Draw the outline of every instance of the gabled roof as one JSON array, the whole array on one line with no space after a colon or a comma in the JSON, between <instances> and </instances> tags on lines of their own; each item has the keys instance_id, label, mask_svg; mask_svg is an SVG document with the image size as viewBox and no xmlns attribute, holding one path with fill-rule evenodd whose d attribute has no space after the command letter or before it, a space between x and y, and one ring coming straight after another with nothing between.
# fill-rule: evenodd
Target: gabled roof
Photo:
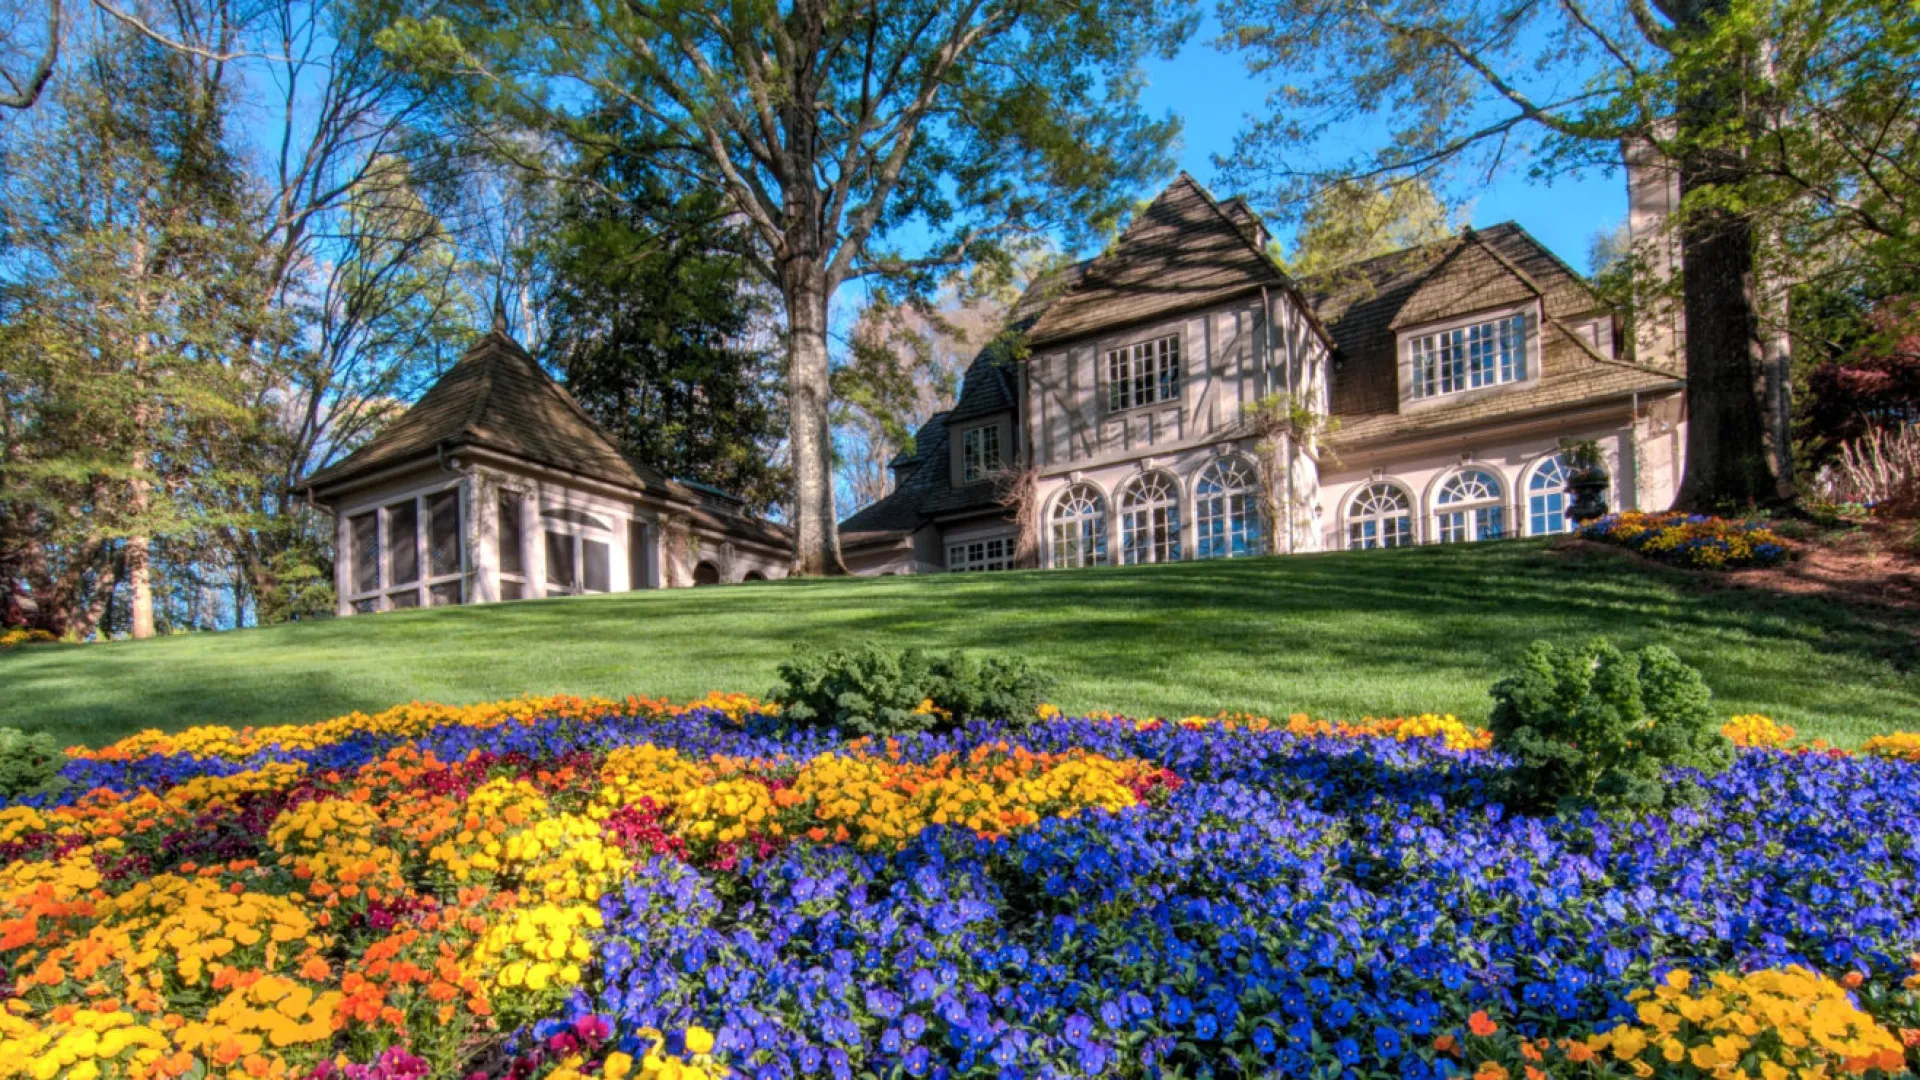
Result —
<instances>
[{"instance_id":1,"label":"gabled roof","mask_svg":"<svg viewBox=\"0 0 1920 1080\"><path fill-rule=\"evenodd\" d=\"M1290 287L1286 274L1259 247L1253 231L1184 171L1135 218L1110 247L1085 269L1079 282L1049 306L1027 333L1035 347L1222 301L1264 285Z\"/></svg>"},{"instance_id":2,"label":"gabled roof","mask_svg":"<svg viewBox=\"0 0 1920 1080\"><path fill-rule=\"evenodd\" d=\"M1507 222L1366 260L1305 281L1312 303L1336 343L1343 361L1332 380L1332 412L1343 424L1333 441L1345 445L1556 408L1615 395L1671 387L1679 373L1598 355L1563 330L1564 321L1606 310L1587 282L1517 224ZM1543 329L1543 379L1536 386L1403 413L1399 409L1398 332L1408 327L1532 300L1539 300L1549 323Z\"/></svg>"},{"instance_id":3,"label":"gabled roof","mask_svg":"<svg viewBox=\"0 0 1920 1080\"><path fill-rule=\"evenodd\" d=\"M649 466L629 460L571 396L499 326L484 336L401 417L338 463L310 475L302 486L324 489L390 467L461 447L483 448L622 487L694 501L698 497Z\"/></svg>"}]
</instances>

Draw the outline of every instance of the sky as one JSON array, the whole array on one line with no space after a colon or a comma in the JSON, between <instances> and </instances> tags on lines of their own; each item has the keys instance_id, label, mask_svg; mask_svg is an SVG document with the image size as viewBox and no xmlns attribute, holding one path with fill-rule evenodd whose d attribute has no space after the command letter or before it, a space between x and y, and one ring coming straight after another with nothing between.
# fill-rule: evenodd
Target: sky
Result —
<instances>
[{"instance_id":1,"label":"sky","mask_svg":"<svg viewBox=\"0 0 1920 1080\"><path fill-rule=\"evenodd\" d=\"M1266 85L1250 76L1239 58L1216 49L1211 43L1219 34L1219 24L1209 17L1172 61L1153 61L1147 68L1149 82L1142 99L1150 114L1176 114L1184 123L1177 164L1223 199L1236 193L1218 184L1213 158L1230 152L1236 135L1247 126L1247 118L1265 110ZM1522 170L1515 169L1460 194L1467 196L1470 223L1479 228L1510 220L1517 222L1576 269L1590 270L1588 257L1591 238L1616 226L1626 215L1625 178L1619 173L1555 179L1552 185L1529 181Z\"/></svg>"}]
</instances>

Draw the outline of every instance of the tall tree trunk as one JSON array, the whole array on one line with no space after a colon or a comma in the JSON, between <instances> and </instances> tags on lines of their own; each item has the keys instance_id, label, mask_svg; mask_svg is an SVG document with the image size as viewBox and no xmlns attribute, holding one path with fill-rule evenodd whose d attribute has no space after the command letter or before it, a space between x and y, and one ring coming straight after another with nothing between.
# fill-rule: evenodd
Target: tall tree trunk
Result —
<instances>
[{"instance_id":1,"label":"tall tree trunk","mask_svg":"<svg viewBox=\"0 0 1920 1080\"><path fill-rule=\"evenodd\" d=\"M791 466L793 471L791 519L796 541L792 573L801 577L847 573L839 547L832 477L829 366L826 335L827 301L824 273L796 258L789 266L784 291L788 317L789 345L788 397Z\"/></svg>"},{"instance_id":2,"label":"tall tree trunk","mask_svg":"<svg viewBox=\"0 0 1920 1080\"><path fill-rule=\"evenodd\" d=\"M1739 146L1727 145L1725 133L1755 108L1744 82L1754 71L1736 66L1702 74L1681 100L1674 116L1681 149L1676 162L1682 202L1680 262L1685 339L1687 431L1684 473L1674 502L1677 508L1700 511L1776 502L1780 498L1768 442L1759 311L1761 298L1754 224L1750 216L1724 204L1737 193L1747 173ZM1730 8L1727 0L1698 0L1681 8L1676 21L1689 32L1704 33Z\"/></svg>"}]
</instances>

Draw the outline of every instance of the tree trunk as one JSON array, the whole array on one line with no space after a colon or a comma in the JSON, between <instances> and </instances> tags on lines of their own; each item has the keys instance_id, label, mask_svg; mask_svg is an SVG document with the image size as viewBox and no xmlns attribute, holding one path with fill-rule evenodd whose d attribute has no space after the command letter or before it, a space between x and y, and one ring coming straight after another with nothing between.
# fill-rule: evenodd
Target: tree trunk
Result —
<instances>
[{"instance_id":1,"label":"tree trunk","mask_svg":"<svg viewBox=\"0 0 1920 1080\"><path fill-rule=\"evenodd\" d=\"M1681 226L1682 302L1685 330L1687 432L1684 474L1675 502L1676 508L1703 512L1775 502L1780 497L1766 435L1766 412L1762 400L1762 352L1758 321L1755 239L1751 221L1735 211L1710 206L1690 209ZM1681 161L1680 170L1682 194L1716 186L1729 170L1711 161Z\"/></svg>"},{"instance_id":2,"label":"tree trunk","mask_svg":"<svg viewBox=\"0 0 1920 1080\"><path fill-rule=\"evenodd\" d=\"M792 483L791 524L796 538L792 573L798 577L847 573L838 542L832 472L829 367L826 335L827 299L824 275L816 266L794 266L789 270L784 288L789 330L788 400Z\"/></svg>"},{"instance_id":3,"label":"tree trunk","mask_svg":"<svg viewBox=\"0 0 1920 1080\"><path fill-rule=\"evenodd\" d=\"M135 639L152 638L155 634L150 553L150 538L142 534L127 537L125 553L126 570L130 591L130 634Z\"/></svg>"}]
</instances>

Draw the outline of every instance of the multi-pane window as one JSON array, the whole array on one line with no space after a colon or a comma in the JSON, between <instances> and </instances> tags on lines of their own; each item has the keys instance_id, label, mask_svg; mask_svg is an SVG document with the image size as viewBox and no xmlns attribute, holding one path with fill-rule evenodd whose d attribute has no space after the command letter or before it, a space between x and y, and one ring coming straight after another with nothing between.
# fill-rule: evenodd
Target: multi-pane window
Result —
<instances>
[{"instance_id":1,"label":"multi-pane window","mask_svg":"<svg viewBox=\"0 0 1920 1080\"><path fill-rule=\"evenodd\" d=\"M1370 484L1357 495L1350 506L1347 517L1348 548L1364 549L1407 546L1413 543L1411 503L1403 489L1392 483L1381 481Z\"/></svg>"},{"instance_id":2,"label":"multi-pane window","mask_svg":"<svg viewBox=\"0 0 1920 1080\"><path fill-rule=\"evenodd\" d=\"M1449 478L1441 487L1436 497L1438 535L1441 542L1468 542L1500 538L1505 535L1505 509L1501 482L1492 472L1482 469L1466 469Z\"/></svg>"},{"instance_id":3,"label":"multi-pane window","mask_svg":"<svg viewBox=\"0 0 1920 1080\"><path fill-rule=\"evenodd\" d=\"M1181 559L1180 535L1181 519L1177 486L1171 477L1160 471L1142 475L1123 489L1118 500L1121 516L1122 562L1126 564L1173 562Z\"/></svg>"},{"instance_id":4,"label":"multi-pane window","mask_svg":"<svg viewBox=\"0 0 1920 1080\"><path fill-rule=\"evenodd\" d=\"M1098 490L1087 484L1076 484L1063 493L1053 510L1051 525L1051 565L1055 568L1083 567L1106 564L1107 558L1107 516L1105 500Z\"/></svg>"},{"instance_id":5,"label":"multi-pane window","mask_svg":"<svg viewBox=\"0 0 1920 1080\"><path fill-rule=\"evenodd\" d=\"M1526 318L1523 312L1487 321L1410 338L1407 343L1411 372L1411 397L1421 399L1526 380L1527 374Z\"/></svg>"},{"instance_id":6,"label":"multi-pane window","mask_svg":"<svg viewBox=\"0 0 1920 1080\"><path fill-rule=\"evenodd\" d=\"M1528 535L1544 535L1569 531L1569 522L1565 515L1568 503L1567 483L1570 473L1564 455L1556 454L1538 463L1528 480Z\"/></svg>"},{"instance_id":7,"label":"multi-pane window","mask_svg":"<svg viewBox=\"0 0 1920 1080\"><path fill-rule=\"evenodd\" d=\"M547 594L573 594L585 592L607 592L611 590L611 526L600 518L566 507L543 509L546 587Z\"/></svg>"},{"instance_id":8,"label":"multi-pane window","mask_svg":"<svg viewBox=\"0 0 1920 1080\"><path fill-rule=\"evenodd\" d=\"M464 531L462 525L460 488L452 487L399 500L348 518L348 603L356 613L464 603Z\"/></svg>"},{"instance_id":9,"label":"multi-pane window","mask_svg":"<svg viewBox=\"0 0 1920 1080\"><path fill-rule=\"evenodd\" d=\"M1234 457L1214 461L1203 470L1196 486L1196 556L1202 559L1260 554L1262 538L1261 508L1259 504L1257 470L1243 458Z\"/></svg>"},{"instance_id":10,"label":"multi-pane window","mask_svg":"<svg viewBox=\"0 0 1920 1080\"><path fill-rule=\"evenodd\" d=\"M525 497L518 492L501 490L497 497L499 569L500 582L499 595L501 600L518 600L529 595L525 570L523 511Z\"/></svg>"},{"instance_id":11,"label":"multi-pane window","mask_svg":"<svg viewBox=\"0 0 1920 1080\"><path fill-rule=\"evenodd\" d=\"M974 482L985 478L1000 470L1002 466L999 425L990 424L965 430L962 434L963 468L963 482Z\"/></svg>"},{"instance_id":12,"label":"multi-pane window","mask_svg":"<svg viewBox=\"0 0 1920 1080\"><path fill-rule=\"evenodd\" d=\"M1006 536L947 545L947 567L950 572L962 572L1008 570L1012 568L1014 555L1014 540Z\"/></svg>"},{"instance_id":13,"label":"multi-pane window","mask_svg":"<svg viewBox=\"0 0 1920 1080\"><path fill-rule=\"evenodd\" d=\"M1178 336L1168 336L1108 351L1106 355L1108 411L1118 411L1177 399L1180 393L1181 362Z\"/></svg>"}]
</instances>

